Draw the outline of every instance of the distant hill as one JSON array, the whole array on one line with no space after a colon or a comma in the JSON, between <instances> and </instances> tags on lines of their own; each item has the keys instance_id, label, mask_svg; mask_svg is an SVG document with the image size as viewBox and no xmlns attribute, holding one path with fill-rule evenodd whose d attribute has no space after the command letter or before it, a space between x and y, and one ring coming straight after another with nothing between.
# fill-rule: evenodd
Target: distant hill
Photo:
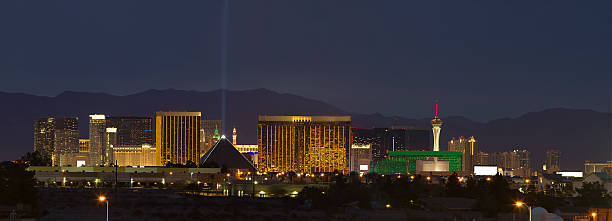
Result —
<instances>
[{"instance_id":1,"label":"distant hill","mask_svg":"<svg viewBox=\"0 0 612 221\"><path fill-rule=\"evenodd\" d=\"M150 90L131 95L119 96L100 93L75 92L67 91L55 97L38 96L18 93L0 93L0 103L4 104L0 111L0 140L2 140L0 160L12 160L31 150L33 145L33 121L41 117L79 116L80 137L88 137L88 114L100 113L112 116L153 116L156 111L201 111L205 119L221 119L221 91L200 92L169 89L167 90ZM451 136L475 136L480 142L480 149L489 152L510 150L516 147L528 148L532 153L532 166L537 169L544 161L544 151L549 148L555 148L563 151L563 163L562 168L580 170L585 160L611 160L611 136L612 114L592 111L557 108L528 113L516 118L499 119L484 123L473 121L464 117L456 116L442 117L444 123L441 136L442 150ZM238 144L256 144L256 127L258 115L352 115L353 126L362 128L379 127L387 127L393 125L406 126L429 127L429 119L413 119L377 114L362 114L348 112L323 102L290 94L284 94L265 89L256 89L241 91L227 91L227 132L234 126L238 131Z\"/></svg>"}]
</instances>

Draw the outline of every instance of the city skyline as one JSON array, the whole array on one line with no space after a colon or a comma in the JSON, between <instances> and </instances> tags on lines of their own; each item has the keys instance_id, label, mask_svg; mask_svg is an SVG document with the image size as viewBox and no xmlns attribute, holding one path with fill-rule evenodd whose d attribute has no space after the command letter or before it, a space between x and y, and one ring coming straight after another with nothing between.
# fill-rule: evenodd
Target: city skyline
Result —
<instances>
[{"instance_id":1,"label":"city skyline","mask_svg":"<svg viewBox=\"0 0 612 221\"><path fill-rule=\"evenodd\" d=\"M0 0L0 105L0 220L114 220L408 220L553 220L612 221L612 41L611 2L429 1L305 0L119 1L42 1Z\"/></svg>"},{"instance_id":2,"label":"city skyline","mask_svg":"<svg viewBox=\"0 0 612 221\"><path fill-rule=\"evenodd\" d=\"M586 133L589 129L575 123L564 125L562 121L552 119L566 119L570 122L596 122L588 119L601 119L610 118L608 114L577 110L552 109L540 112L528 113L520 117L503 124L510 127L512 131L533 127L537 124L528 123L527 119L540 119L533 123L540 121L542 126L561 123L553 129L561 133L568 128L584 128L587 139L580 139L580 136L572 136L560 137L550 134L549 138L544 140L538 139L538 144L528 140L517 142L508 142L502 141L495 137L500 135L514 137L518 141L524 139L516 136L520 134L496 133L490 130L479 130L480 127L497 127L509 119L499 119L485 124L469 121L460 117L442 117L453 122L443 130L440 141L444 149L450 137L468 134L481 135L485 150L490 152L503 151L512 149L517 145L526 145L527 149L534 150L534 157L541 160L544 156L543 149L552 148L561 148L563 152L573 155L565 165L569 168L579 169L585 159L598 161L607 160L606 155L598 155L588 154L594 152L578 152L570 147L591 142L596 145L601 136L596 134L603 133L607 130ZM219 110L210 105L204 105L194 108L182 104L183 97L187 98L191 97L201 100L210 100L213 105L217 101L215 93L205 93L174 90L170 91L151 91L137 95L125 97L115 96L102 96L85 93L73 93L69 96L45 100L58 105L52 112L39 107L40 116L77 116L81 119L86 119L89 113L102 113L108 116L152 116L151 110L202 110L204 122L220 117ZM242 128L239 144L251 144L255 142L255 129L248 129L256 126L248 121L253 119L251 113L260 113L271 112L266 107L278 105L278 101L288 102L296 107L307 105L313 107L309 109L293 108L294 113L323 113L328 115L347 114L357 117L355 127L393 127L397 129L410 128L405 126L413 125L417 128L425 128L430 127L427 119L410 119L386 117L382 119L376 115L363 115L333 110L329 112L329 108L334 106L296 96L290 95L291 101L282 101L288 97L269 90L253 90L255 91L229 92L228 124ZM82 102L77 107L72 104L71 99L89 100L94 97L101 102L114 102L116 106L97 108L89 107L97 102ZM19 139L10 139L8 143L31 143L30 139L27 134L17 133L21 130L12 130L8 133L13 137L24 137ZM11 152L16 156L31 150L30 148L19 150L21 148L10 149L10 145L5 147L10 155L4 155L7 159L12 159ZM161 99L172 99L176 106L172 108L162 103L163 107L152 102ZM81 120L79 124L81 138L87 138L87 121ZM260 104L250 105L243 97L254 98L267 100ZM27 127L27 123L19 123L11 126L31 131L31 127ZM134 108L123 108L128 104L135 104ZM431 137L431 129L424 130ZM17 118L22 119L29 116L25 115ZM543 163L536 159L535 164ZM594 149L599 146L588 145ZM604 129L610 126L602 124ZM499 132L507 130L501 128ZM551 144L547 141L556 141ZM247 112L237 110L249 110ZM442 106L447 107L443 102Z\"/></svg>"}]
</instances>

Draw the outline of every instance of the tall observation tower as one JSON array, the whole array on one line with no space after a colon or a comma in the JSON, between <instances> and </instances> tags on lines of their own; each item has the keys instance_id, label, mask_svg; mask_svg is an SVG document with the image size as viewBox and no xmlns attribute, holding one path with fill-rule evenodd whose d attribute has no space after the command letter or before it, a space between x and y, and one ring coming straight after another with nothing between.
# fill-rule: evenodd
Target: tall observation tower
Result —
<instances>
[{"instance_id":1,"label":"tall observation tower","mask_svg":"<svg viewBox=\"0 0 612 221\"><path fill-rule=\"evenodd\" d=\"M433 136L433 151L439 151L439 138L442 124L443 124L442 120L438 118L438 103L436 103L435 106L435 117L431 120Z\"/></svg>"}]
</instances>

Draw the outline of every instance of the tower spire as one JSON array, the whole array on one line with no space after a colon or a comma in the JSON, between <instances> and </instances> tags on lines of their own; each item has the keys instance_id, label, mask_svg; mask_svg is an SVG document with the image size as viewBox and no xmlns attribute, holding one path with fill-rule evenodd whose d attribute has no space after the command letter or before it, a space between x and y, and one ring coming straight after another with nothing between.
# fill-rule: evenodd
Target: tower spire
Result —
<instances>
[{"instance_id":1,"label":"tower spire","mask_svg":"<svg viewBox=\"0 0 612 221\"><path fill-rule=\"evenodd\" d=\"M438 118L438 103L436 103L435 106L435 117Z\"/></svg>"},{"instance_id":2,"label":"tower spire","mask_svg":"<svg viewBox=\"0 0 612 221\"><path fill-rule=\"evenodd\" d=\"M439 118L438 109L438 104L439 100L437 99L433 100L435 101L435 118Z\"/></svg>"},{"instance_id":3,"label":"tower spire","mask_svg":"<svg viewBox=\"0 0 612 221\"><path fill-rule=\"evenodd\" d=\"M439 139L441 128L441 127L443 123L441 119L439 119L438 112L438 101L436 98L435 103L435 115L433 119L431 121L433 137L433 151L439 151Z\"/></svg>"}]
</instances>

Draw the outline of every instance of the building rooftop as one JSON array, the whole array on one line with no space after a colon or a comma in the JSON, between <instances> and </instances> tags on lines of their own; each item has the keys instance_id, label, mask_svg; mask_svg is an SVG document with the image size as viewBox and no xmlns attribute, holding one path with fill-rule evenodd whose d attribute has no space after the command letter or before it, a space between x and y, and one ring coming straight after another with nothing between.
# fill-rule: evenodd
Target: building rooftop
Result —
<instances>
[{"instance_id":1,"label":"building rooftop","mask_svg":"<svg viewBox=\"0 0 612 221\"><path fill-rule=\"evenodd\" d=\"M201 116L201 112L174 112L170 111L166 112L162 111L158 111L157 113L156 111L156 116Z\"/></svg>"},{"instance_id":2,"label":"building rooftop","mask_svg":"<svg viewBox=\"0 0 612 221\"><path fill-rule=\"evenodd\" d=\"M462 154L462 152L458 151L389 151L389 156L406 156L410 155L415 156L429 155L433 156L438 155L456 155L461 156Z\"/></svg>"},{"instance_id":3,"label":"building rooftop","mask_svg":"<svg viewBox=\"0 0 612 221\"><path fill-rule=\"evenodd\" d=\"M346 121L350 122L351 120L351 116L274 116L260 115L258 119L260 120L258 121L275 121L296 122L329 122Z\"/></svg>"}]
</instances>

